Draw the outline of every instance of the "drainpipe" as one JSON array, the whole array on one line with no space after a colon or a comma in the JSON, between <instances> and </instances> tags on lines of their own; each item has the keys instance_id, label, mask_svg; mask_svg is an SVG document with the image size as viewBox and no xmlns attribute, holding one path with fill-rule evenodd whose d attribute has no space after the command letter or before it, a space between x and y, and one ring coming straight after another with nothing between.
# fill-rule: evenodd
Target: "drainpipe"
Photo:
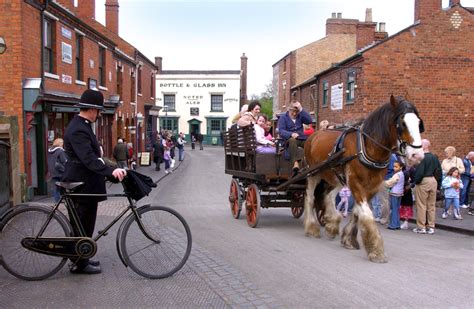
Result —
<instances>
[{"instance_id":1,"label":"drainpipe","mask_svg":"<svg viewBox=\"0 0 474 309\"><path fill-rule=\"evenodd\" d=\"M135 81L135 124L136 138L135 140L134 155L138 163L138 155L139 135L138 116L138 80L139 76L138 72L139 68L139 62L137 62L135 68L136 68L135 75L136 76ZM135 55L136 57L136 53L135 51Z\"/></svg>"}]
</instances>

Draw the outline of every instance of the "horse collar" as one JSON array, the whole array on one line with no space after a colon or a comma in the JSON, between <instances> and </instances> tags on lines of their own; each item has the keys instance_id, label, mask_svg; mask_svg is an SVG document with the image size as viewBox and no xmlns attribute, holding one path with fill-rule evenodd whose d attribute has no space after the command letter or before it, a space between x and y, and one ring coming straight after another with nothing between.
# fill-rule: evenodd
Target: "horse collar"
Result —
<instances>
[{"instance_id":1,"label":"horse collar","mask_svg":"<svg viewBox=\"0 0 474 309\"><path fill-rule=\"evenodd\" d=\"M370 158L366 152L366 149L363 134L367 135L362 132L363 130L362 125L357 131L357 148L358 158L361 163L367 167L372 168L379 169L383 169L387 167L389 165L390 161L390 155L387 160L383 161L376 161ZM384 146L374 141L377 144L383 148L386 149L390 150Z\"/></svg>"}]
</instances>

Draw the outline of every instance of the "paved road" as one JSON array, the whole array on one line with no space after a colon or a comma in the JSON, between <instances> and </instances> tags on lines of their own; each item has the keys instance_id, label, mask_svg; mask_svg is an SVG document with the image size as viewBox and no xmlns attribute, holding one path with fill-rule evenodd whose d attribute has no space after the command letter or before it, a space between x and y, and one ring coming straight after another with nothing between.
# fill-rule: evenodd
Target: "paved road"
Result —
<instances>
[{"instance_id":1,"label":"paved road","mask_svg":"<svg viewBox=\"0 0 474 309\"><path fill-rule=\"evenodd\" d=\"M104 273L97 276L72 276L66 270L51 279L41 282L24 282L11 277L0 269L0 307L93 307L279 307L285 308L302 307L427 307L442 308L446 307L467 308L474 302L472 261L474 254L474 243L472 237L438 229L435 235L417 235L408 231L391 231L381 228L389 263L375 264L368 261L363 250L353 251L342 249L338 240L315 239L304 237L301 219L293 219L289 209L264 209L257 229L249 229L244 218L236 220L231 217L227 199L231 176L223 174L224 166L222 148L207 147L204 151L186 149L186 159L174 172L160 180L159 186L144 202L171 206L183 214L190 225L193 235L193 250L189 261L183 270L171 278L153 281L141 278L123 267L115 251L115 237L113 232L104 240L100 240L98 256L102 262ZM119 200L111 200L100 207L100 224L105 224L123 203ZM158 180L163 172L157 173L151 168L141 168Z\"/></svg>"}]
</instances>

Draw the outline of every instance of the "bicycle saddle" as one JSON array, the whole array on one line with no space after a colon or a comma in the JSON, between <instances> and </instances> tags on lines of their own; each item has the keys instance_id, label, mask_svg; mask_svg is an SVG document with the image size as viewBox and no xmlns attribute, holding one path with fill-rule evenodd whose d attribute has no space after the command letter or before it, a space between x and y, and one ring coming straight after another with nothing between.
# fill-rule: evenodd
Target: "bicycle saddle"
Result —
<instances>
[{"instance_id":1,"label":"bicycle saddle","mask_svg":"<svg viewBox=\"0 0 474 309\"><path fill-rule=\"evenodd\" d=\"M68 191L71 190L72 190L84 184L84 182L56 182L55 184L60 187Z\"/></svg>"}]
</instances>

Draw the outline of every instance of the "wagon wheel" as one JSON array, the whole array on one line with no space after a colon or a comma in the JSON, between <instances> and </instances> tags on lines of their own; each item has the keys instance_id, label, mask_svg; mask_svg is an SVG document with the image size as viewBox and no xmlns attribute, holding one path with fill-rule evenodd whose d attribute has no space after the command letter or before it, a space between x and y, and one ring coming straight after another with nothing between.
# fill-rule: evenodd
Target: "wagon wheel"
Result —
<instances>
[{"instance_id":1,"label":"wagon wheel","mask_svg":"<svg viewBox=\"0 0 474 309\"><path fill-rule=\"evenodd\" d=\"M301 217L304 211L304 207L299 207L293 206L292 205L291 210L293 217L297 219ZM293 201L299 204L300 204L303 202L304 198L304 193L302 192L295 192L293 195Z\"/></svg>"},{"instance_id":2,"label":"wagon wheel","mask_svg":"<svg viewBox=\"0 0 474 309\"><path fill-rule=\"evenodd\" d=\"M246 197L246 206L247 222L249 226L254 228L257 226L260 214L260 196L258 190L258 188L256 184L252 184L248 187Z\"/></svg>"},{"instance_id":3,"label":"wagon wheel","mask_svg":"<svg viewBox=\"0 0 474 309\"><path fill-rule=\"evenodd\" d=\"M236 179L232 179L230 187L229 199L231 212L233 217L236 219L238 219L240 215L242 207L242 202L241 187Z\"/></svg>"},{"instance_id":4,"label":"wagon wheel","mask_svg":"<svg viewBox=\"0 0 474 309\"><path fill-rule=\"evenodd\" d=\"M319 203L315 203L314 211L315 211L317 219L321 226L324 227L325 225L324 217L325 211L325 207Z\"/></svg>"}]
</instances>

